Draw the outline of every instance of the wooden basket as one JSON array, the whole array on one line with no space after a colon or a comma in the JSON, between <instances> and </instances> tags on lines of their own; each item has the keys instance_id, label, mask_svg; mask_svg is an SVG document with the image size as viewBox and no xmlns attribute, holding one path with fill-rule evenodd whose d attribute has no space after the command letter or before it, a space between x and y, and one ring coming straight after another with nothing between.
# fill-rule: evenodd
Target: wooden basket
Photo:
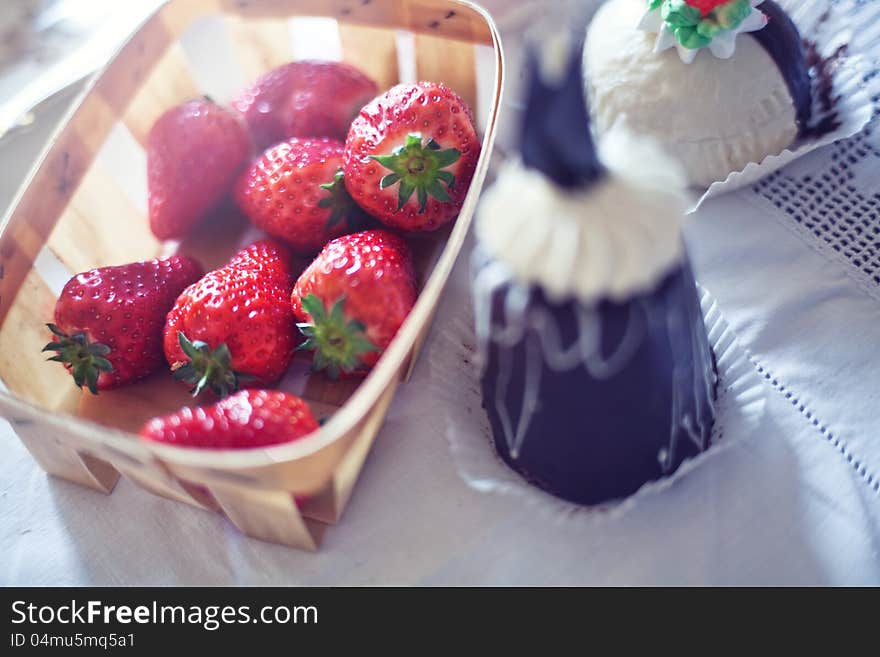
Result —
<instances>
[{"instance_id":1,"label":"wooden basket","mask_svg":"<svg viewBox=\"0 0 880 657\"><path fill-rule=\"evenodd\" d=\"M399 382L406 378L428 331L438 300L466 236L491 154L501 90L503 65L500 41L492 19L478 6L459 0L173 0L150 17L84 91L51 140L2 223L0 234L0 374L5 390L0 393L0 409L39 464L51 474L109 493L122 473L153 493L225 514L244 534L305 549L316 549L325 525L338 521ZM208 268L222 264L242 241L242 225L226 221L179 245L160 244L150 233L145 216L145 165L142 145L153 121L168 107L206 92L222 101L261 72L298 56L331 58L334 53L298 52L297 35L317 30L328 37L322 46L367 71L384 90L400 80L421 79L446 82L474 107L484 134L481 157L461 214L450 229L417 241L415 251L421 278L419 299L401 330L369 376L360 383L331 383L321 375L309 375L305 362L297 361L282 386L304 396L319 415L330 415L320 431L298 442L247 451L198 450L143 443L134 434L145 419L191 403L185 391L164 372L132 386L94 396L80 393L64 370L40 353L59 290L70 274L94 267L150 258L176 249L195 253ZM491 98L477 98L478 75L493 80Z\"/></svg>"}]
</instances>

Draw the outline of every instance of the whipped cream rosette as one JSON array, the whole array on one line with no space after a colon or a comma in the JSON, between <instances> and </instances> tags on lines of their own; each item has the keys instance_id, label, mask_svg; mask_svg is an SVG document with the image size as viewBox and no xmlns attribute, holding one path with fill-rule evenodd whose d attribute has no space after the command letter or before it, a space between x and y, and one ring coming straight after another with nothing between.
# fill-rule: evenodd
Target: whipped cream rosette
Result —
<instances>
[{"instance_id":1,"label":"whipped cream rosette","mask_svg":"<svg viewBox=\"0 0 880 657\"><path fill-rule=\"evenodd\" d=\"M857 54L830 49L839 37L835 24L829 25L832 11L818 0L791 1L755 0L609 0L598 9L588 29L584 54L586 84L598 135L606 134L622 117L635 133L651 137L682 166L689 186L715 194L750 183L815 148L858 132L871 117L870 94L864 93L865 63Z\"/></svg>"},{"instance_id":2,"label":"whipped cream rosette","mask_svg":"<svg viewBox=\"0 0 880 657\"><path fill-rule=\"evenodd\" d=\"M528 481L557 496L579 504L598 504L630 495L645 484L673 473L686 459L708 449L714 417L716 375L691 268L681 238L680 224L684 209L678 168L644 139L635 139L619 126L595 149L582 87L580 50L571 58L560 81L543 80L536 60L532 61L519 161L508 163L482 201L477 218L478 257L474 283L474 313L481 364L481 389L497 452L506 463Z\"/></svg>"}]
</instances>

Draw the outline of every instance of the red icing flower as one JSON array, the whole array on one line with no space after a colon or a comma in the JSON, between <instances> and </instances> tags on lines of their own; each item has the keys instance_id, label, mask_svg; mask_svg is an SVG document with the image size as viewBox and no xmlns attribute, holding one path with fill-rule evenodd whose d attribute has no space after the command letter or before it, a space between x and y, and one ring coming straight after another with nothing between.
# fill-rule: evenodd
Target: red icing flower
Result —
<instances>
[{"instance_id":1,"label":"red icing flower","mask_svg":"<svg viewBox=\"0 0 880 657\"><path fill-rule=\"evenodd\" d=\"M721 5L725 4L730 0L684 0L686 4L687 4L700 10L702 16L708 15L712 10Z\"/></svg>"}]
</instances>

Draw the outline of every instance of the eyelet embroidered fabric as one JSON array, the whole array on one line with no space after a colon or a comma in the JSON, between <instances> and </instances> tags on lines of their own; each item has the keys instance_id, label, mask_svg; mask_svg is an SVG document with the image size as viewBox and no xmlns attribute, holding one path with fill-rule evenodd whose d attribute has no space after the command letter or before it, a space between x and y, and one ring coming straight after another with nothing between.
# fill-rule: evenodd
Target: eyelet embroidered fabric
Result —
<instances>
[{"instance_id":1,"label":"eyelet embroidered fabric","mask_svg":"<svg viewBox=\"0 0 880 657\"><path fill-rule=\"evenodd\" d=\"M857 272L855 277L870 295L880 295L880 190L880 132L877 127L880 114L880 93L871 97L875 107L872 122L857 136L838 142L816 157L771 175L754 185L751 191L773 204L799 226L806 239L817 241L813 246L821 252L844 259Z\"/></svg>"}]
</instances>

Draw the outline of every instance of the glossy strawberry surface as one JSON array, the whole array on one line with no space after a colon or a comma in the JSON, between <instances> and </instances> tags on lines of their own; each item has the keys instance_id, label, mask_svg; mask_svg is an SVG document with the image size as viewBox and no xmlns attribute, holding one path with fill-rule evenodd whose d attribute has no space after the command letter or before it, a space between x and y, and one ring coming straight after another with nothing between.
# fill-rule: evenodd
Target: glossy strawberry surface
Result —
<instances>
[{"instance_id":1,"label":"glossy strawberry surface","mask_svg":"<svg viewBox=\"0 0 880 657\"><path fill-rule=\"evenodd\" d=\"M54 324L58 332L67 335L67 341L56 333L46 351L58 351L63 348L67 358L61 361L70 371L77 364L84 369L80 383L88 383L89 352L110 362L112 369L100 368L93 374L96 389L112 388L140 379L162 366L162 334L166 315L183 289L198 279L203 272L199 263L188 257L173 256L166 258L99 268L78 274L66 283L55 305Z\"/></svg>"},{"instance_id":2,"label":"glossy strawberry surface","mask_svg":"<svg viewBox=\"0 0 880 657\"><path fill-rule=\"evenodd\" d=\"M405 241L399 236L385 230L370 230L340 237L330 242L300 276L295 285L291 299L293 311L307 339L303 346L314 350L316 369L326 369L332 374L363 374L376 363L395 335L415 303L417 292L411 253ZM307 300L311 298L314 310L309 312Z\"/></svg>"},{"instance_id":3,"label":"glossy strawberry surface","mask_svg":"<svg viewBox=\"0 0 880 657\"><path fill-rule=\"evenodd\" d=\"M250 157L251 143L245 125L235 113L207 100L195 100L167 110L154 124L147 138L148 207L151 230L160 239L183 238L195 224L226 198L232 185Z\"/></svg>"},{"instance_id":4,"label":"glossy strawberry surface","mask_svg":"<svg viewBox=\"0 0 880 657\"><path fill-rule=\"evenodd\" d=\"M252 244L239 252L224 266L207 274L182 292L167 317L165 326L164 349L167 361L175 371L193 360L185 354L180 342L180 333L193 343L201 342L211 350L217 350L225 344L231 357L230 370L242 376L243 385L256 386L277 381L286 371L296 344L295 326L288 302L293 282L288 250L276 242L265 240Z\"/></svg>"},{"instance_id":5,"label":"glossy strawberry surface","mask_svg":"<svg viewBox=\"0 0 880 657\"><path fill-rule=\"evenodd\" d=\"M343 144L327 138L305 139L294 138L269 148L239 179L235 188L235 199L242 212L256 225L271 235L283 239L299 253L313 255L334 237L357 229L361 222L363 213L346 191L341 175Z\"/></svg>"},{"instance_id":6,"label":"glossy strawberry surface","mask_svg":"<svg viewBox=\"0 0 880 657\"><path fill-rule=\"evenodd\" d=\"M140 436L147 440L185 447L225 449L242 449L267 446L298 440L318 429L319 425L305 401L294 395L275 390L243 390L212 405L192 408L186 407L172 414L152 419L141 429Z\"/></svg>"},{"instance_id":7,"label":"glossy strawberry surface","mask_svg":"<svg viewBox=\"0 0 880 657\"><path fill-rule=\"evenodd\" d=\"M246 120L257 146L264 148L289 137L328 137L344 140L350 124L360 109L379 92L376 84L356 68L347 63L313 60L305 60L285 64L266 73L231 103Z\"/></svg>"},{"instance_id":8,"label":"glossy strawberry surface","mask_svg":"<svg viewBox=\"0 0 880 657\"><path fill-rule=\"evenodd\" d=\"M352 124L345 144L344 163L345 184L351 195L364 210L388 226L408 231L428 231L436 229L457 217L467 192L480 154L480 144L475 129L471 110L455 92L440 83L421 82L397 85L365 106Z\"/></svg>"}]
</instances>

